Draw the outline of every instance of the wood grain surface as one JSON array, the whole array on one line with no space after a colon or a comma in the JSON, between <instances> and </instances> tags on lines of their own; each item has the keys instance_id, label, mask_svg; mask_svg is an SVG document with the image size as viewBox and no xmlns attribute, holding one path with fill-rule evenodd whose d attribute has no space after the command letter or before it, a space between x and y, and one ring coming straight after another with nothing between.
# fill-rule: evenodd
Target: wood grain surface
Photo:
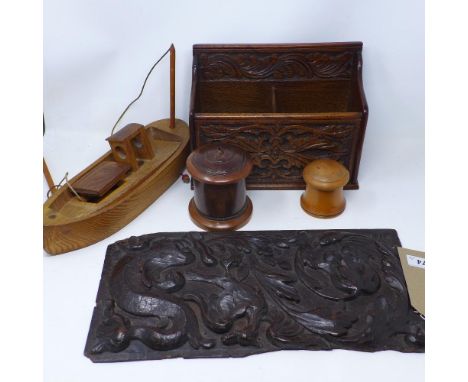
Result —
<instances>
[{"instance_id":1,"label":"wood grain surface","mask_svg":"<svg viewBox=\"0 0 468 382\"><path fill-rule=\"evenodd\" d=\"M157 154L152 160L146 161L137 171L130 174L119 187L96 203L79 201L65 185L43 204L43 243L45 251L51 254L61 254L93 244L109 236L122 228L134 219L152 203L178 179L184 167L188 153L189 132L187 124L181 120L176 120L176 125L174 129L169 128L169 118L151 123L146 127ZM73 185L103 161L111 160L112 154L108 152L69 181Z\"/></svg>"},{"instance_id":2,"label":"wood grain surface","mask_svg":"<svg viewBox=\"0 0 468 382\"><path fill-rule=\"evenodd\" d=\"M350 172L350 179L345 189L358 189L358 170L367 121L368 109L362 82L362 42L346 42L341 43L294 44L194 45L190 121L192 151L205 143L221 142L237 146L250 154L254 164L253 170L247 180L247 189L305 189L305 184L302 178L302 169L314 159L328 158L341 162Z\"/></svg>"}]
</instances>

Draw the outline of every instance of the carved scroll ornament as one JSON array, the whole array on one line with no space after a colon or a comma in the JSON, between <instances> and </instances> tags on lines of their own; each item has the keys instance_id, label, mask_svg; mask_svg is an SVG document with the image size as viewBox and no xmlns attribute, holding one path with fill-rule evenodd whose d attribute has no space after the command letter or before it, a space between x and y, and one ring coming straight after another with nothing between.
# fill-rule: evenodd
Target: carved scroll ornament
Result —
<instances>
[{"instance_id":1,"label":"carved scroll ornament","mask_svg":"<svg viewBox=\"0 0 468 382\"><path fill-rule=\"evenodd\" d=\"M311 79L349 79L352 75L354 52L332 53L321 52L305 53L236 53L229 53L207 54L201 53L198 66L201 79L209 81L222 80L288 80Z\"/></svg>"},{"instance_id":2,"label":"carved scroll ornament","mask_svg":"<svg viewBox=\"0 0 468 382\"><path fill-rule=\"evenodd\" d=\"M424 352L424 320L410 308L406 285L395 247L400 244L393 230L351 230L347 231L275 231L212 233L167 233L133 237L109 246L85 352L94 362L105 362L150 359L242 356L283 349L349 349L365 351L392 350L407 352Z\"/></svg>"},{"instance_id":3,"label":"carved scroll ornament","mask_svg":"<svg viewBox=\"0 0 468 382\"><path fill-rule=\"evenodd\" d=\"M253 184L258 185L265 183L282 183L304 185L302 174L304 167L313 160L323 158L330 158L338 161L351 170L351 160L353 144L358 129L356 125L349 123L338 123L319 125L313 123L277 124L272 123L240 124L233 127L222 123L217 124L200 122L198 130L198 145L210 142L221 142L239 147L248 153L254 165L251 173L247 180L249 185Z\"/></svg>"}]
</instances>

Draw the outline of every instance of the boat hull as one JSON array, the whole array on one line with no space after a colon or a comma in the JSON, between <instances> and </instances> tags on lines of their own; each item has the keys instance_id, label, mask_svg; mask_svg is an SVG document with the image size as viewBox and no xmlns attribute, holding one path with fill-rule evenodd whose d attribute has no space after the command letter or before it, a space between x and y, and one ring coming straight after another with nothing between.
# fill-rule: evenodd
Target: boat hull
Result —
<instances>
[{"instance_id":1,"label":"boat hull","mask_svg":"<svg viewBox=\"0 0 468 382\"><path fill-rule=\"evenodd\" d=\"M96 213L82 219L64 224L49 224L44 220L43 233L43 246L45 251L52 255L65 253L91 245L108 237L127 225L148 207L178 179L185 166L185 162L189 153L188 126L186 126L187 136L182 139L181 146L173 156L153 174L137 185L123 197L117 200L111 205Z\"/></svg>"}]
</instances>

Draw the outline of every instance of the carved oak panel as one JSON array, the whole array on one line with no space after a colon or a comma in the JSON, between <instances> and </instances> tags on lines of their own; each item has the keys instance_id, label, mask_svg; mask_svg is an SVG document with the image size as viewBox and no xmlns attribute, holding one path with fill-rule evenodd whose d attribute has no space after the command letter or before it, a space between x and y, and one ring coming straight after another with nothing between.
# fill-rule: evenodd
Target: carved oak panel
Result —
<instances>
[{"instance_id":1,"label":"carved oak panel","mask_svg":"<svg viewBox=\"0 0 468 382\"><path fill-rule=\"evenodd\" d=\"M197 118L196 123L196 147L207 143L220 142L236 146L247 152L252 160L254 165L251 173L247 179L247 187L251 189L276 188L305 188L302 173L305 166L315 159L328 158L341 162L354 175L354 148L359 132L359 121L298 121L290 120L286 122L277 120L259 119L232 121L214 121ZM350 183L355 183L352 176Z\"/></svg>"},{"instance_id":2,"label":"carved oak panel","mask_svg":"<svg viewBox=\"0 0 468 382\"><path fill-rule=\"evenodd\" d=\"M282 52L273 53L247 52L238 53L228 52L213 54L202 53L199 55L198 66L200 80L214 81L239 80L282 80L327 79L350 79L352 75L355 55L354 51L342 52L322 52L298 53Z\"/></svg>"},{"instance_id":3,"label":"carved oak panel","mask_svg":"<svg viewBox=\"0 0 468 382\"><path fill-rule=\"evenodd\" d=\"M337 348L365 351L394 350L405 352L423 352L425 339L424 321L410 306L406 284L395 247L400 243L394 230L332 230L328 231L256 231L205 233L162 233L129 238L108 247L101 281L84 354L95 362L108 362L151 359L213 357L237 357L284 349L328 350Z\"/></svg>"}]
</instances>

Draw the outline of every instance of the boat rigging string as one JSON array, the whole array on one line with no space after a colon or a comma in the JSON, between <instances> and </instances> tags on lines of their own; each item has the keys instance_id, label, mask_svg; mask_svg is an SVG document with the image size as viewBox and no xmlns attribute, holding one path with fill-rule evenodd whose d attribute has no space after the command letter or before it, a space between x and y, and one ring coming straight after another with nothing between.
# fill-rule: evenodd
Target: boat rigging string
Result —
<instances>
[{"instance_id":1,"label":"boat rigging string","mask_svg":"<svg viewBox=\"0 0 468 382\"><path fill-rule=\"evenodd\" d=\"M130 107L142 96L145 87L148 79L154 69L163 58L169 53L171 48L169 48L153 65L147 74L139 94L138 95L134 100L129 103L115 123L111 131L112 136L116 127Z\"/></svg>"},{"instance_id":2,"label":"boat rigging string","mask_svg":"<svg viewBox=\"0 0 468 382\"><path fill-rule=\"evenodd\" d=\"M51 193L55 190L56 190L63 186L62 184L65 180L65 183L73 193L80 201L84 201L74 189L69 182L68 177L68 173L67 171L65 175L62 179L57 185L55 185L48 190L47 194L47 198L49 198Z\"/></svg>"},{"instance_id":3,"label":"boat rigging string","mask_svg":"<svg viewBox=\"0 0 468 382\"><path fill-rule=\"evenodd\" d=\"M130 102L121 114L115 123L111 131L111 135L113 135L115 129L118 124L126 113L135 102L139 100L142 95L147 82L151 74L154 69L159 63L170 51L172 47L169 47L165 53L155 62L147 74L144 81L140 91L138 95L134 100ZM44 173L49 173L50 180L46 177L48 179L48 183L52 182L52 187L49 183L49 189L47 193L47 198L49 198L52 193L62 187L64 182L78 199L82 201L83 200L71 185L68 179L68 171L62 179L57 185L53 185L47 166L44 159ZM43 115L43 136L45 133L45 121Z\"/></svg>"}]
</instances>

